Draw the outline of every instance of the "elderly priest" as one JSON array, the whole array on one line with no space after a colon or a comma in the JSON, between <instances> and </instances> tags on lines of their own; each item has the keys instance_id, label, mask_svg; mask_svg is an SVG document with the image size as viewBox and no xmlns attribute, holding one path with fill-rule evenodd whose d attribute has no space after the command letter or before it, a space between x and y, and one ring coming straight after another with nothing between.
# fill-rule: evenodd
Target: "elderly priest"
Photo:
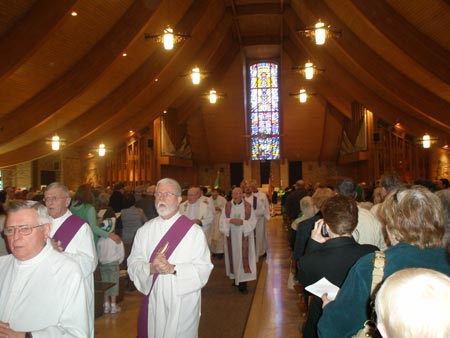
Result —
<instances>
[{"instance_id":1,"label":"elderly priest","mask_svg":"<svg viewBox=\"0 0 450 338\"><path fill-rule=\"evenodd\" d=\"M4 233L12 254L0 257L0 337L18 338L29 337L43 337L47 338L60 337L86 337L90 335L85 285L79 265L72 259L55 250L48 240L51 226L51 219L48 214L46 207L39 203L28 201L14 205L9 208Z\"/></svg>"}]
</instances>

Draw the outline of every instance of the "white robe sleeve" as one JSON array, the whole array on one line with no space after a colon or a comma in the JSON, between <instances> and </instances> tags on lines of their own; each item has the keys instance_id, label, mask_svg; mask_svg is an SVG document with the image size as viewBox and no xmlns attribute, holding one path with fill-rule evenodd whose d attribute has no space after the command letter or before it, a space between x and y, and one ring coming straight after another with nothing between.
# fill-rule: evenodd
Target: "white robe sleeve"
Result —
<instances>
[{"instance_id":1,"label":"white robe sleeve","mask_svg":"<svg viewBox=\"0 0 450 338\"><path fill-rule=\"evenodd\" d=\"M227 237L229 237L230 233L230 225L229 221L230 219L226 217L225 209L225 205L222 209L220 220L219 229L221 233L222 233Z\"/></svg>"},{"instance_id":2,"label":"white robe sleeve","mask_svg":"<svg viewBox=\"0 0 450 338\"><path fill-rule=\"evenodd\" d=\"M97 258L96 249L94 244L93 235L91 229L85 222L76 234L71 241L64 252L65 255L70 257L79 263L80 268L84 277L88 276L94 272L96 268L97 264Z\"/></svg>"},{"instance_id":3,"label":"white robe sleeve","mask_svg":"<svg viewBox=\"0 0 450 338\"><path fill-rule=\"evenodd\" d=\"M255 229L257 221L254 213L252 209L251 216L248 220L243 220L243 226L242 224L244 235L245 236L247 236Z\"/></svg>"},{"instance_id":4,"label":"white robe sleeve","mask_svg":"<svg viewBox=\"0 0 450 338\"><path fill-rule=\"evenodd\" d=\"M127 260L128 272L130 278L134 283L137 289L142 293L146 295L149 293L153 276L150 273L150 266L149 259L151 254L147 241L147 235L146 228L141 227L137 231L134 240L131 252Z\"/></svg>"},{"instance_id":5,"label":"white robe sleeve","mask_svg":"<svg viewBox=\"0 0 450 338\"><path fill-rule=\"evenodd\" d=\"M213 265L211 264L210 253L206 239L200 227L194 224L193 227L182 241L180 249L183 249L185 246L183 242L190 243L188 250L183 250L187 254L178 254L170 257L169 262L176 265L176 275L169 276L175 279L175 284L178 295L184 295L201 289L208 281ZM191 257L186 260L185 255L190 255Z\"/></svg>"}]
</instances>

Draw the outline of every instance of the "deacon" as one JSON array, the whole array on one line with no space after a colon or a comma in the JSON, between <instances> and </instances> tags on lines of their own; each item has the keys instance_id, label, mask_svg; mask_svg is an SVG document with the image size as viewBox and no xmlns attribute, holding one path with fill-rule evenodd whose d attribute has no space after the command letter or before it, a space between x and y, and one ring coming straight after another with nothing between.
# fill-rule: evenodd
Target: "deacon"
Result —
<instances>
[{"instance_id":1,"label":"deacon","mask_svg":"<svg viewBox=\"0 0 450 338\"><path fill-rule=\"evenodd\" d=\"M243 199L243 193L241 188L234 188L232 191L232 200L226 204L221 216L220 225L220 230L225 236L225 257L226 273L229 278L234 280L234 285L238 286L239 291L244 294L248 294L247 285L247 281L256 280L256 262L254 233L256 221L251 204Z\"/></svg>"},{"instance_id":2,"label":"deacon","mask_svg":"<svg viewBox=\"0 0 450 338\"><path fill-rule=\"evenodd\" d=\"M9 209L4 233L12 254L0 257L0 337L20 338L33 337L59 338L64 337L88 337L90 333L86 298L86 291L82 273L77 263L54 249L48 239L51 226L51 220L45 207L38 202L26 201L15 205L11 205Z\"/></svg>"},{"instance_id":3,"label":"deacon","mask_svg":"<svg viewBox=\"0 0 450 338\"><path fill-rule=\"evenodd\" d=\"M168 178L164 178L157 183L155 198L156 208L159 216L147 222L137 231L128 261L128 272L137 289L145 295L140 310L138 324L138 337L169 338L197 338L201 305L201 289L208 281L212 268L210 253L206 239L201 227L185 216L180 215L179 208L181 201L181 188L175 180Z\"/></svg>"},{"instance_id":4,"label":"deacon","mask_svg":"<svg viewBox=\"0 0 450 338\"><path fill-rule=\"evenodd\" d=\"M94 338L94 319L95 315L94 304L94 283L93 274L97 265L97 257L92 232L86 221L70 212L69 207L71 200L67 187L57 182L49 184L44 194L44 201L52 220L52 226L50 234L51 242L53 246L79 263L86 285L90 333L89 337Z\"/></svg>"}]
</instances>

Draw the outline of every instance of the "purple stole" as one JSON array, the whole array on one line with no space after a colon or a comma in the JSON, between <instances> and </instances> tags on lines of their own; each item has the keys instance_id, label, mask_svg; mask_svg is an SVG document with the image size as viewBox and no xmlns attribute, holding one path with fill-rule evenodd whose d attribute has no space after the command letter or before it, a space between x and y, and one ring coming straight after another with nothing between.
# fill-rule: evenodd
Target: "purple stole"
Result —
<instances>
[{"instance_id":1,"label":"purple stole","mask_svg":"<svg viewBox=\"0 0 450 338\"><path fill-rule=\"evenodd\" d=\"M181 215L164 235L156 246L151 255L149 262L152 262L158 253L168 244L166 254L167 260L193 225L193 223L190 219L183 215ZM138 338L144 338L148 337L148 307L150 295L156 280L159 275L159 273L153 274L152 284L149 293L142 300L139 313L138 322Z\"/></svg>"},{"instance_id":2,"label":"purple stole","mask_svg":"<svg viewBox=\"0 0 450 338\"><path fill-rule=\"evenodd\" d=\"M248 236L246 237L242 233L242 252L243 268L245 273L251 273L248 254L249 254L249 247ZM231 273L235 273L234 272L232 253L232 243L231 238L229 235L227 238L227 243L229 261L230 271ZM251 215L251 206L248 202L243 199L245 214L244 220L250 219ZM231 215L231 207L233 202L227 202L225 209L225 214L228 219Z\"/></svg>"},{"instance_id":3,"label":"purple stole","mask_svg":"<svg viewBox=\"0 0 450 338\"><path fill-rule=\"evenodd\" d=\"M73 214L67 218L61 225L55 233L53 237L54 241L60 241L60 246L64 251L79 230L86 221L78 216Z\"/></svg>"}]
</instances>

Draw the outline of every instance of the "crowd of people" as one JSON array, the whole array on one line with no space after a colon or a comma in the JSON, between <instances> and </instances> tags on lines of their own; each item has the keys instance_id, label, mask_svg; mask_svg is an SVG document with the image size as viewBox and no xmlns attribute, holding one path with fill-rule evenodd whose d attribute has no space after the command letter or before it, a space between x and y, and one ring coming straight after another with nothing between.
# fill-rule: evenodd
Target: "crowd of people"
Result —
<instances>
[{"instance_id":1,"label":"crowd of people","mask_svg":"<svg viewBox=\"0 0 450 338\"><path fill-rule=\"evenodd\" d=\"M428 269L450 277L450 191L447 179L441 179L438 184L425 180L419 180L410 185L404 184L397 173L387 173L381 177L376 192L367 194L372 200L365 199L358 184L348 178L340 179L334 187L323 187L318 184L313 190L305 188L303 181L298 181L289 195L284 198L284 218L291 228L291 244L296 268L295 277L301 287L309 287L324 278L339 288L336 298L328 298L328 294L314 295L304 291L308 315L302 330L304 338L353 337L371 317L372 310L371 303L371 290L375 251L383 251L385 256L385 265L381 271L385 279L404 269ZM450 316L443 319L438 315L437 308L431 308L427 300L416 297L417 305L403 306L404 316L395 316L411 323L416 319L415 327L429 327L424 320L417 321L419 316L414 315L417 306L428 306L428 313L435 313L440 326L432 329L419 337L450 337ZM412 337L417 335L400 334L386 323L393 324L384 314L379 320L383 337ZM384 313L394 313L388 309L396 300L388 300L387 294L395 298L395 292L386 291L379 295L377 310L383 308ZM300 211L295 215L298 209L292 208L293 200L298 203ZM450 289L449 279L443 278L443 283ZM412 273L406 272L405 276L420 274L416 271ZM420 287L414 288L410 289L420 291Z\"/></svg>"},{"instance_id":2,"label":"crowd of people","mask_svg":"<svg viewBox=\"0 0 450 338\"><path fill-rule=\"evenodd\" d=\"M217 187L209 190L193 185L184 189L173 179L165 178L152 185L137 187L133 192L119 182L110 189L94 189L88 184L81 184L74 193L61 183L52 183L42 192L17 192L10 186L0 192L0 297L0 337L61 337L94 337L94 271L98 268L102 281L115 285L105 292L103 310L105 314L122 312L118 300L119 269L124 266L132 283L145 296L141 305L138 324L139 337L197 337L200 317L201 289L206 285L214 265L214 259L224 259L226 275L241 294L248 294L248 282L257 279L257 262L267 255L267 223L271 217L271 203L281 200L284 221L290 228L289 242L295 263L295 278L304 288L325 278L340 289L336 297L304 293L309 315L303 329L303 337L352 337L371 316L371 284L375 252L384 251L386 261L383 271L385 281L377 297L376 308L381 333L385 337L402 337L391 320L394 305L403 311L402 322L420 326L411 309L402 305L406 298L396 298L395 288L410 277L440 283L448 293L450 270L450 190L446 178L438 185L422 180L413 185L405 185L397 174L389 173L382 176L377 187L372 191L348 178L340 180L334 186L308 185L302 180L297 181L291 190L270 198L259 190L257 182L244 180L226 196ZM435 299L436 308L444 312L445 306L431 291L410 283L407 289L416 292L415 301L425 307L432 305L421 298ZM449 337L449 316L437 318L431 334L420 337ZM45 316L40 315L39 308L52 308ZM436 313L435 308L426 313Z\"/></svg>"}]
</instances>

